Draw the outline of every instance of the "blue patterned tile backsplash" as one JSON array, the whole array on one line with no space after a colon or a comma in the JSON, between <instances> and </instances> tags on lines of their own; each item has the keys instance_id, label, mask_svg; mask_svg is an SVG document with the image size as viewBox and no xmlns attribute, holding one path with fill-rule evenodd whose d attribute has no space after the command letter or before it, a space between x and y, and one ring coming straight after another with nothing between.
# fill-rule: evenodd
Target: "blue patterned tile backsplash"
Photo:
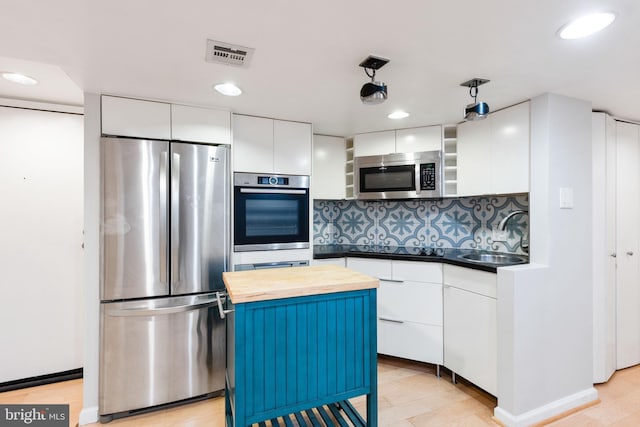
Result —
<instances>
[{"instance_id":1,"label":"blue patterned tile backsplash","mask_svg":"<svg viewBox=\"0 0 640 427\"><path fill-rule=\"evenodd\" d=\"M414 199L410 200L377 200L373 201L341 200L315 200L313 221L314 233L314 244L341 244L428 247L476 249L502 252L523 253L520 243L521 237L528 240L528 215L519 215L512 218L507 225L507 241L493 242L492 230L497 227L500 220L512 211L521 209L528 210L528 194L510 196L494 196L472 197L431 200Z\"/></svg>"}]
</instances>

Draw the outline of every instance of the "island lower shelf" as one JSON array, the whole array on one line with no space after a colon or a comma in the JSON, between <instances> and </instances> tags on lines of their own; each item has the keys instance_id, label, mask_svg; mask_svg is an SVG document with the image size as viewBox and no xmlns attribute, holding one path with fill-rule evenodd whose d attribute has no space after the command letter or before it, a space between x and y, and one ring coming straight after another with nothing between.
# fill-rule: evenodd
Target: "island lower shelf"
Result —
<instances>
[{"instance_id":1,"label":"island lower shelf","mask_svg":"<svg viewBox=\"0 0 640 427\"><path fill-rule=\"evenodd\" d=\"M301 425L333 426L332 422L341 416L351 423L334 425L377 426L376 290L373 288L233 304L230 300L227 308L235 310L227 315L226 427L244 427L270 421L272 426L291 425L294 418ZM367 403L366 414L360 415L346 400L362 395L366 396Z\"/></svg>"}]
</instances>

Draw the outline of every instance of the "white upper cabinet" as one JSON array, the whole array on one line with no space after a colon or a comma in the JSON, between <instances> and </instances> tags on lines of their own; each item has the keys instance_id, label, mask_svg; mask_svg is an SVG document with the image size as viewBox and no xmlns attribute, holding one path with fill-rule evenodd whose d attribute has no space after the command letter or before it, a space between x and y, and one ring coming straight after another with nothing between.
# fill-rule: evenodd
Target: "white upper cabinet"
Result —
<instances>
[{"instance_id":1,"label":"white upper cabinet","mask_svg":"<svg viewBox=\"0 0 640 427\"><path fill-rule=\"evenodd\" d=\"M390 154L395 152L395 131L389 131L375 132L356 135L354 137L354 157L355 157Z\"/></svg>"},{"instance_id":2,"label":"white upper cabinet","mask_svg":"<svg viewBox=\"0 0 640 427\"><path fill-rule=\"evenodd\" d=\"M233 131L234 171L247 172L252 172L273 173L273 140L274 136L273 129L273 119L239 115L234 115L233 124Z\"/></svg>"},{"instance_id":3,"label":"white upper cabinet","mask_svg":"<svg viewBox=\"0 0 640 427\"><path fill-rule=\"evenodd\" d=\"M359 156L382 155L393 153L405 153L437 150L438 151L442 149L442 128L441 125L431 126L376 132L354 135L354 156L359 157Z\"/></svg>"},{"instance_id":4,"label":"white upper cabinet","mask_svg":"<svg viewBox=\"0 0 640 427\"><path fill-rule=\"evenodd\" d=\"M274 167L273 172L295 175L311 175L312 153L312 138L311 125L307 123L274 120L274 145L273 149Z\"/></svg>"},{"instance_id":5,"label":"white upper cabinet","mask_svg":"<svg viewBox=\"0 0 640 427\"><path fill-rule=\"evenodd\" d=\"M439 125L435 126L431 126L396 130L396 152L401 153L406 153L428 151L439 151L442 147L442 127Z\"/></svg>"},{"instance_id":6,"label":"white upper cabinet","mask_svg":"<svg viewBox=\"0 0 640 427\"><path fill-rule=\"evenodd\" d=\"M219 144L231 144L231 113L228 111L181 105L171 105L171 131L173 140Z\"/></svg>"},{"instance_id":7,"label":"white upper cabinet","mask_svg":"<svg viewBox=\"0 0 640 427\"><path fill-rule=\"evenodd\" d=\"M491 146L491 130L489 118L483 120L474 122L465 122L459 125L457 129L457 195L478 195L491 193L491 157L492 153Z\"/></svg>"},{"instance_id":8,"label":"white upper cabinet","mask_svg":"<svg viewBox=\"0 0 640 427\"><path fill-rule=\"evenodd\" d=\"M492 153L493 167L491 168L493 192L497 194L522 193L529 191L529 172L530 110L530 103L526 102L494 113L491 123L493 141L492 142Z\"/></svg>"},{"instance_id":9,"label":"white upper cabinet","mask_svg":"<svg viewBox=\"0 0 640 427\"><path fill-rule=\"evenodd\" d=\"M231 144L231 117L230 112L221 110L126 98L102 95L101 99L102 105L101 117L102 121L102 134L157 139L222 144Z\"/></svg>"},{"instance_id":10,"label":"white upper cabinet","mask_svg":"<svg viewBox=\"0 0 640 427\"><path fill-rule=\"evenodd\" d=\"M171 137L171 107L169 103L163 103L102 95L101 100L102 134L169 140Z\"/></svg>"},{"instance_id":11,"label":"white upper cabinet","mask_svg":"<svg viewBox=\"0 0 640 427\"><path fill-rule=\"evenodd\" d=\"M530 124L529 101L490 114L485 120L465 122L459 125L457 129L457 191L459 196L494 194L525 193L529 191L529 157Z\"/></svg>"},{"instance_id":12,"label":"white upper cabinet","mask_svg":"<svg viewBox=\"0 0 640 427\"><path fill-rule=\"evenodd\" d=\"M346 177L345 173L346 159L346 143L344 138L318 135L313 135L313 171L311 179L311 191L313 199L344 199L346 196Z\"/></svg>"},{"instance_id":13,"label":"white upper cabinet","mask_svg":"<svg viewBox=\"0 0 640 427\"><path fill-rule=\"evenodd\" d=\"M234 171L288 174L295 175L311 175L311 125L307 123L293 122L257 117L240 115L234 115L233 125Z\"/></svg>"}]
</instances>

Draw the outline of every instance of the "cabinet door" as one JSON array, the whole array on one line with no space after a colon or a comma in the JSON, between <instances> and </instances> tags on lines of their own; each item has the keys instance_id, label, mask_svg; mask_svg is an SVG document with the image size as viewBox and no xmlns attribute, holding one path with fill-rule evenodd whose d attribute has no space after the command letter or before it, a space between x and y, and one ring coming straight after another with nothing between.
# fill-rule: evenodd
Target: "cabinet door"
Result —
<instances>
[{"instance_id":1,"label":"cabinet door","mask_svg":"<svg viewBox=\"0 0 640 427\"><path fill-rule=\"evenodd\" d=\"M640 363L640 313L639 246L638 241L639 235L638 218L640 218L640 203L638 193L640 185L640 171L637 166L640 162L640 154L638 126L630 124L617 122L617 216L616 220L617 234L617 336L617 370Z\"/></svg>"},{"instance_id":2,"label":"cabinet door","mask_svg":"<svg viewBox=\"0 0 640 427\"><path fill-rule=\"evenodd\" d=\"M389 131L377 132L355 135L354 140L354 157L389 154L395 152L395 131Z\"/></svg>"},{"instance_id":3,"label":"cabinet door","mask_svg":"<svg viewBox=\"0 0 640 427\"><path fill-rule=\"evenodd\" d=\"M126 136L144 138L169 140L171 136L171 111L170 104L109 96L101 96L101 113L102 133L106 135Z\"/></svg>"},{"instance_id":4,"label":"cabinet door","mask_svg":"<svg viewBox=\"0 0 640 427\"><path fill-rule=\"evenodd\" d=\"M346 157L346 150L344 138L317 135L313 136L313 168L311 182L311 191L313 199L344 199L346 196L346 177L345 173Z\"/></svg>"},{"instance_id":5,"label":"cabinet door","mask_svg":"<svg viewBox=\"0 0 640 427\"><path fill-rule=\"evenodd\" d=\"M492 298L445 285L444 290L444 365L448 368L495 396L497 392L497 341L496 300Z\"/></svg>"},{"instance_id":6,"label":"cabinet door","mask_svg":"<svg viewBox=\"0 0 640 427\"><path fill-rule=\"evenodd\" d=\"M271 119L240 115L234 115L233 120L234 169L234 171L245 172L253 172L274 173L273 151L274 139L273 120Z\"/></svg>"},{"instance_id":7,"label":"cabinet door","mask_svg":"<svg viewBox=\"0 0 640 427\"><path fill-rule=\"evenodd\" d=\"M529 191L529 158L530 122L529 101L521 104L492 113L491 120L492 168L490 166L492 194L524 193Z\"/></svg>"},{"instance_id":8,"label":"cabinet door","mask_svg":"<svg viewBox=\"0 0 640 427\"><path fill-rule=\"evenodd\" d=\"M273 172L282 174L301 175L311 175L311 143L312 139L311 126L309 123L292 122L279 120L274 120L273 124L274 146L273 144L274 156L274 168Z\"/></svg>"},{"instance_id":9,"label":"cabinet door","mask_svg":"<svg viewBox=\"0 0 640 427\"><path fill-rule=\"evenodd\" d=\"M227 111L188 106L180 105L171 105L171 131L173 140L219 144L231 144L231 114Z\"/></svg>"},{"instance_id":10,"label":"cabinet door","mask_svg":"<svg viewBox=\"0 0 640 427\"><path fill-rule=\"evenodd\" d=\"M442 127L438 125L439 126L432 126L406 129L396 130L396 142L395 151L406 153L428 151L440 151L442 148Z\"/></svg>"},{"instance_id":11,"label":"cabinet door","mask_svg":"<svg viewBox=\"0 0 640 427\"><path fill-rule=\"evenodd\" d=\"M479 121L464 122L457 127L457 188L459 196L492 194L491 181L492 156L491 141L491 115L487 118Z\"/></svg>"}]
</instances>

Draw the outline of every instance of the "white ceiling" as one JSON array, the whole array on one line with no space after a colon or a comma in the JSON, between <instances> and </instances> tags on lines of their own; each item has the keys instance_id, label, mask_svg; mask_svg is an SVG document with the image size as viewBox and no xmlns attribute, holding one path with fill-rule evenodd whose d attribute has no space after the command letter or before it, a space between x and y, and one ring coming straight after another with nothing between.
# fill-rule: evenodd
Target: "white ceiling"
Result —
<instances>
[{"instance_id":1,"label":"white ceiling","mask_svg":"<svg viewBox=\"0 0 640 427\"><path fill-rule=\"evenodd\" d=\"M640 122L640 83L640 3L636 0L486 0L482 1L376 0L328 0L214 1L121 0L99 1L73 0L4 0L0 17L0 70L23 72L41 80L38 86L25 88L0 81L0 96L82 105L82 92L105 93L199 105L224 107L240 113L312 122L316 133L347 136L359 132L433 124L459 122L465 105L471 101L468 90L458 84L475 77L491 79L490 83L480 87L479 98L495 110L549 91L592 101L594 109ZM569 19L594 10L612 10L620 14L612 27L586 39L570 41L558 39L555 32ZM361 104L358 90L368 79L358 64L370 53L391 59L377 74L377 79L388 83L390 99L376 107ZM248 69L204 62L206 38L256 48ZM241 97L227 98L210 89L213 84L232 80L245 91ZM385 116L396 108L412 112L408 119L392 121Z\"/></svg>"}]
</instances>

